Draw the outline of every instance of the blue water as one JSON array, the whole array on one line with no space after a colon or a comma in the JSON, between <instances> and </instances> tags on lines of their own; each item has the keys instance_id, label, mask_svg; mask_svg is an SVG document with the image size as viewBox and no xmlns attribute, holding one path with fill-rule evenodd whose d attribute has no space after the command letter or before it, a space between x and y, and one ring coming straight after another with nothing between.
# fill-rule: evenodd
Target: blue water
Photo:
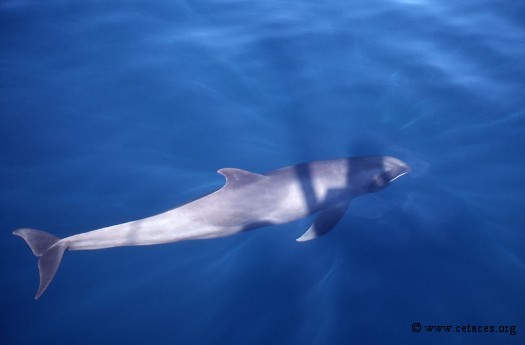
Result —
<instances>
[{"instance_id":1,"label":"blue water","mask_svg":"<svg viewBox=\"0 0 525 345\"><path fill-rule=\"evenodd\" d=\"M519 1L433 1L429 0L327 1L12 1L0 1L0 344L511 344L525 344L525 30L525 4ZM313 219L262 229L227 238L153 246L66 253L54 282L38 302L33 299L38 285L37 261L23 241L10 233L21 226L42 229L61 237L156 214L223 185L223 178L214 171L224 167L236 167L260 173L299 162L368 154L396 156L411 165L412 171L383 191L354 200L345 218L329 235L308 243L295 243ZM427 325L515 326L515 336L507 332L413 333L412 323Z\"/></svg>"}]
</instances>

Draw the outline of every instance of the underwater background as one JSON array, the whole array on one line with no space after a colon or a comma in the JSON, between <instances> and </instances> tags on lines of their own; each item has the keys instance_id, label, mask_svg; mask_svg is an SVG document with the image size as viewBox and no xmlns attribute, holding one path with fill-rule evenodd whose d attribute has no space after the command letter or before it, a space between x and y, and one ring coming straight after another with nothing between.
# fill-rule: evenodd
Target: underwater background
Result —
<instances>
[{"instance_id":1,"label":"underwater background","mask_svg":"<svg viewBox=\"0 0 525 345\"><path fill-rule=\"evenodd\" d=\"M343 0L165 1L0 1L0 344L502 344L525 344L525 5L524 1ZM157 214L222 186L224 178L215 171L228 166L260 173L300 162L360 155L390 155L406 161L413 170L383 191L354 199L343 221L327 236L304 244L295 241L309 226L313 218L214 240L90 251L66 252L54 281L38 302L33 299L38 286L37 260L24 242L11 232L22 227L41 229L61 237ZM431 325L452 325L452 332L428 331ZM478 326L494 326L494 332L479 331Z\"/></svg>"}]
</instances>

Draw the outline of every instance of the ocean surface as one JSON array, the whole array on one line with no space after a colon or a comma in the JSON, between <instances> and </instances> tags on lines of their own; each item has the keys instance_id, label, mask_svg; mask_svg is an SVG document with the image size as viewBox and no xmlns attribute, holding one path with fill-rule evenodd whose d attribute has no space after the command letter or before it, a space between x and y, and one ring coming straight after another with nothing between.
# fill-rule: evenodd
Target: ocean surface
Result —
<instances>
[{"instance_id":1,"label":"ocean surface","mask_svg":"<svg viewBox=\"0 0 525 345\"><path fill-rule=\"evenodd\" d=\"M316 1L235 0L199 1L43 1L1 0L0 15L0 344L19 344L525 344L525 5L524 1L340 0ZM61 237L157 214L222 186L225 180L215 171L230 166L260 173L301 162L360 155L390 155L406 161L413 170L383 191L354 199L345 217L330 234L303 244L295 241L310 225L312 217L284 225L268 227L221 239L103 250L66 252L54 281L38 301L33 300L38 286L37 260L23 241L11 232L22 227L41 229ZM450 332L431 327L451 325Z\"/></svg>"}]
</instances>

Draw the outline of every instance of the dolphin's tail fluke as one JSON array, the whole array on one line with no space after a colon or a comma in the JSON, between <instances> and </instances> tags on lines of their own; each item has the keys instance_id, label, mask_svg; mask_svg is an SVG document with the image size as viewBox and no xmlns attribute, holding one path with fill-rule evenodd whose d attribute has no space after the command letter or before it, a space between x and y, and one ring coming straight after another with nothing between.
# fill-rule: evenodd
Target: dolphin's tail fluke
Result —
<instances>
[{"instance_id":1,"label":"dolphin's tail fluke","mask_svg":"<svg viewBox=\"0 0 525 345\"><path fill-rule=\"evenodd\" d=\"M64 251L68 248L67 243L65 243L58 238L46 232L32 229L17 229L12 234L22 237L27 243L35 255L39 257L38 263L40 278L40 285L37 293L34 299L38 299L47 288L51 282L60 264Z\"/></svg>"}]
</instances>

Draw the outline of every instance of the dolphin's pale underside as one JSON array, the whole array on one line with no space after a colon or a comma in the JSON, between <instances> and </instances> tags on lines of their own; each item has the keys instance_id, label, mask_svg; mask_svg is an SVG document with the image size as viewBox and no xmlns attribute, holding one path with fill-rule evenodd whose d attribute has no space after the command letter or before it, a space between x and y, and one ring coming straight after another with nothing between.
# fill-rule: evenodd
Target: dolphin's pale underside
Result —
<instances>
[{"instance_id":1,"label":"dolphin's pale underside","mask_svg":"<svg viewBox=\"0 0 525 345\"><path fill-rule=\"evenodd\" d=\"M38 299L50 284L58 268L65 251L98 249L122 246L153 245L188 240L218 238L265 226L290 222L313 214L317 215L312 225L297 241L302 242L316 238L330 231L343 216L351 199L359 195L384 189L390 182L409 172L409 166L394 157L380 156L367 156L318 161L291 166L272 171L263 175L233 168L227 168L217 171L226 178L226 183L222 188L208 195L161 214L147 218L74 235L61 239L43 231L31 229L19 229L12 232L25 240L39 260L40 285L35 298Z\"/></svg>"}]
</instances>

